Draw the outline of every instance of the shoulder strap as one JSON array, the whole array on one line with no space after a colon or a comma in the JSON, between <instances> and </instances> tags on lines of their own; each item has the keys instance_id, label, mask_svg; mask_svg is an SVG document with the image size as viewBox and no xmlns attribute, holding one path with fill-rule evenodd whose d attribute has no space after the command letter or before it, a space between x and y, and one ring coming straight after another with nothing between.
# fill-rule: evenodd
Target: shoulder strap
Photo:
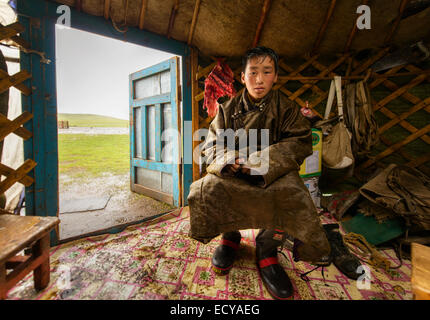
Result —
<instances>
[{"instance_id":1,"label":"shoulder strap","mask_svg":"<svg viewBox=\"0 0 430 320\"><path fill-rule=\"evenodd\" d=\"M341 81L341 77L339 76L335 76L334 79L336 90L337 101L338 109L339 120L342 121L343 121L343 101L342 96Z\"/></svg>"},{"instance_id":2,"label":"shoulder strap","mask_svg":"<svg viewBox=\"0 0 430 320\"><path fill-rule=\"evenodd\" d=\"M341 81L341 77L339 76L335 76L331 83L328 97L324 116L324 120L328 119L330 114L334 98L335 92L336 94L337 98L338 110L339 118L342 122L343 118L343 105L342 96Z\"/></svg>"},{"instance_id":3,"label":"shoulder strap","mask_svg":"<svg viewBox=\"0 0 430 320\"><path fill-rule=\"evenodd\" d=\"M331 82L331 83L328 97L325 111L324 120L328 119L330 114L332 105L333 103L335 91L335 84L333 79Z\"/></svg>"}]
</instances>

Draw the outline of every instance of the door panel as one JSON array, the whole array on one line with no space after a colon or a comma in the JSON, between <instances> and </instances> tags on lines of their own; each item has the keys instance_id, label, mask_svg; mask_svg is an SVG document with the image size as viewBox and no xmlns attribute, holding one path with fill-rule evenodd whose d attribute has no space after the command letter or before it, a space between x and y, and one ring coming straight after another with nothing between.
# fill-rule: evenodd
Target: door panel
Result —
<instances>
[{"instance_id":1,"label":"door panel","mask_svg":"<svg viewBox=\"0 0 430 320\"><path fill-rule=\"evenodd\" d=\"M181 206L180 184L181 180L180 173L181 156L180 151L180 128L178 92L179 58L175 57L168 60L130 75L130 90L131 142L131 189L136 192L141 193L176 206Z\"/></svg>"}]
</instances>

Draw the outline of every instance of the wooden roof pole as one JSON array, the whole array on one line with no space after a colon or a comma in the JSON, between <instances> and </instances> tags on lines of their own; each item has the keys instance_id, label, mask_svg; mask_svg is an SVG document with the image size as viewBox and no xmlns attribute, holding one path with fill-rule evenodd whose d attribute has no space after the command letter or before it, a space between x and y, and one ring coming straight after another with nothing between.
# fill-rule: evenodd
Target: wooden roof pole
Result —
<instances>
[{"instance_id":1,"label":"wooden roof pole","mask_svg":"<svg viewBox=\"0 0 430 320\"><path fill-rule=\"evenodd\" d=\"M255 35L252 45L252 47L256 47L260 39L261 33L270 7L271 1L272 0L265 0L264 4L263 5L261 14L260 18Z\"/></svg>"},{"instance_id":2,"label":"wooden roof pole","mask_svg":"<svg viewBox=\"0 0 430 320\"><path fill-rule=\"evenodd\" d=\"M373 158L368 160L359 167L360 168L366 168L370 166L374 163L386 157L395 152L404 146L415 140L420 137L427 134L430 130L430 124L413 133L403 140L396 143L382 152L377 155Z\"/></svg>"},{"instance_id":3,"label":"wooden roof pole","mask_svg":"<svg viewBox=\"0 0 430 320\"><path fill-rule=\"evenodd\" d=\"M139 28L142 29L143 29L144 25L145 14L146 12L147 4L147 0L142 0L140 13L139 20Z\"/></svg>"},{"instance_id":4,"label":"wooden roof pole","mask_svg":"<svg viewBox=\"0 0 430 320\"><path fill-rule=\"evenodd\" d=\"M196 0L196 4L195 4L193 16L191 25L188 38L187 44L190 45L192 41L193 36L196 25L196 23L200 6L201 0Z\"/></svg>"},{"instance_id":5,"label":"wooden roof pole","mask_svg":"<svg viewBox=\"0 0 430 320\"><path fill-rule=\"evenodd\" d=\"M104 17L105 19L109 19L110 14L110 10L111 0L105 0L104 7Z\"/></svg>"},{"instance_id":6,"label":"wooden roof pole","mask_svg":"<svg viewBox=\"0 0 430 320\"><path fill-rule=\"evenodd\" d=\"M75 6L78 12L81 12L82 10L82 0L76 0L75 2Z\"/></svg>"},{"instance_id":7,"label":"wooden roof pole","mask_svg":"<svg viewBox=\"0 0 430 320\"><path fill-rule=\"evenodd\" d=\"M384 41L384 45L387 45L390 41L394 35L400 23L402 16L404 10L406 6L409 2L411 0L402 0L402 1L399 7L399 12L394 23L393 24L391 29Z\"/></svg>"},{"instance_id":8,"label":"wooden roof pole","mask_svg":"<svg viewBox=\"0 0 430 320\"><path fill-rule=\"evenodd\" d=\"M344 48L344 53L348 52L352 43L352 42L357 30L357 24L355 19L354 21L354 25L351 31L347 41ZM363 0L362 5L367 5L369 1L370 0Z\"/></svg>"},{"instance_id":9,"label":"wooden roof pole","mask_svg":"<svg viewBox=\"0 0 430 320\"><path fill-rule=\"evenodd\" d=\"M422 70L424 71L412 72L407 72L391 74L378 74L374 73L369 76L370 78L379 79L385 79L391 77L399 77L415 75L425 75L430 74L430 70ZM308 81L312 82L312 80L329 80L333 77L321 76L300 76L288 75L286 76L278 76L278 80L282 81L299 80ZM365 79L366 75L353 75L351 76L343 76L342 79L345 80L356 80Z\"/></svg>"},{"instance_id":10,"label":"wooden roof pole","mask_svg":"<svg viewBox=\"0 0 430 320\"><path fill-rule=\"evenodd\" d=\"M427 153L420 157L410 161L410 162L405 165L412 167L417 167L427 162L428 161L430 161L430 153Z\"/></svg>"},{"instance_id":11,"label":"wooden roof pole","mask_svg":"<svg viewBox=\"0 0 430 320\"><path fill-rule=\"evenodd\" d=\"M126 0L126 5L124 15L124 24L126 27L127 29L127 15L129 3L129 0Z\"/></svg>"},{"instance_id":12,"label":"wooden roof pole","mask_svg":"<svg viewBox=\"0 0 430 320\"><path fill-rule=\"evenodd\" d=\"M175 3L172 8L169 20L169 23L167 33L167 38L169 38L170 40L172 29L173 29L174 23L179 6L179 0L175 0Z\"/></svg>"},{"instance_id":13,"label":"wooden roof pole","mask_svg":"<svg viewBox=\"0 0 430 320\"><path fill-rule=\"evenodd\" d=\"M320 29L316 40L310 54L312 56L316 53L319 47L326 30L329 22L334 10L336 4L336 0L332 0L330 4L330 6L328 10L324 21Z\"/></svg>"}]
</instances>

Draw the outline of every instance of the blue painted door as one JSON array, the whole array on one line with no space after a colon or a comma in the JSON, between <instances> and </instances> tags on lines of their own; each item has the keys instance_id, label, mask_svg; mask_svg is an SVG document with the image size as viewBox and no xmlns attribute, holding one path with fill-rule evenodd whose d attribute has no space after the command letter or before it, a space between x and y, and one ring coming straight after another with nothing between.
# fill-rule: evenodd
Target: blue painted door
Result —
<instances>
[{"instance_id":1,"label":"blue painted door","mask_svg":"<svg viewBox=\"0 0 430 320\"><path fill-rule=\"evenodd\" d=\"M179 57L174 57L161 63L131 74L129 78L130 124L130 139L131 161L130 166L131 190L170 204L176 206L181 206L181 165L180 130L179 69Z\"/></svg>"}]
</instances>

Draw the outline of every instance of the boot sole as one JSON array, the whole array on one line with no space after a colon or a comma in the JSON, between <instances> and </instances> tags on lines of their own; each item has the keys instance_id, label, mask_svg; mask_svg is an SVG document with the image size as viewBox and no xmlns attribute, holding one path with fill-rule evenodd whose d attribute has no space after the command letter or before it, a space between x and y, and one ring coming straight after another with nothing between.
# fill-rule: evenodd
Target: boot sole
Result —
<instances>
[{"instance_id":1,"label":"boot sole","mask_svg":"<svg viewBox=\"0 0 430 320\"><path fill-rule=\"evenodd\" d=\"M291 296L284 298L279 297L270 290L263 280L263 277L261 275L260 267L258 267L258 261L257 263L257 267L260 278L264 286L271 296L276 300L294 300L294 291Z\"/></svg>"},{"instance_id":2,"label":"boot sole","mask_svg":"<svg viewBox=\"0 0 430 320\"><path fill-rule=\"evenodd\" d=\"M334 263L333 263L336 267L340 273L341 273L351 280L353 280L357 281L363 274L355 274L352 276L353 275L347 272L344 272L339 266Z\"/></svg>"},{"instance_id":3,"label":"boot sole","mask_svg":"<svg viewBox=\"0 0 430 320\"><path fill-rule=\"evenodd\" d=\"M265 286L270 295L276 300L294 300L294 294L289 297L285 298L281 298L276 296L272 291L271 293L271 290L266 287L268 286Z\"/></svg>"},{"instance_id":4,"label":"boot sole","mask_svg":"<svg viewBox=\"0 0 430 320\"><path fill-rule=\"evenodd\" d=\"M232 268L233 266L232 264L230 267L226 268L222 268L216 267L216 266L212 264L212 269L216 274L221 275L227 275Z\"/></svg>"}]
</instances>

